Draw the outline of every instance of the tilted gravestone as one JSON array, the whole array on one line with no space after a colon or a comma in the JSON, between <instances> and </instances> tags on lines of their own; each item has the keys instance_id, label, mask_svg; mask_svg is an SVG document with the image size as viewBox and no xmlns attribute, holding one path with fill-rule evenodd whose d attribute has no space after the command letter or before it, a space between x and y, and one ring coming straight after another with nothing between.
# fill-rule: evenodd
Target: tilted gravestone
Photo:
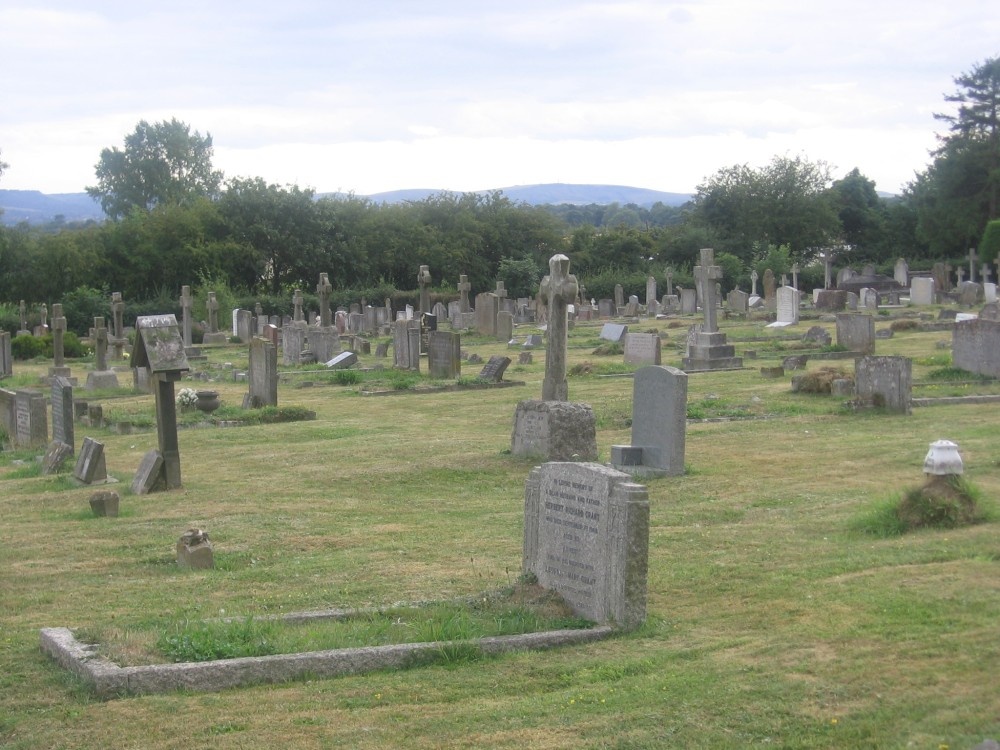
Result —
<instances>
[{"instance_id":1,"label":"tilted gravestone","mask_svg":"<svg viewBox=\"0 0 1000 750\"><path fill-rule=\"evenodd\" d=\"M617 343L622 342L628 333L628 326L623 324L609 323L604 323L599 335L600 339Z\"/></svg>"},{"instance_id":2,"label":"tilted gravestone","mask_svg":"<svg viewBox=\"0 0 1000 750\"><path fill-rule=\"evenodd\" d=\"M181 487L181 471L177 430L174 385L189 368L182 338L174 315L141 316L137 320L135 345L131 361L133 368L142 368L148 370L155 397L159 453L161 457L160 473L163 485L168 489Z\"/></svg>"},{"instance_id":3,"label":"tilted gravestone","mask_svg":"<svg viewBox=\"0 0 1000 750\"><path fill-rule=\"evenodd\" d=\"M109 481L104 453L104 444L86 436L83 441L80 452L75 465L73 475L76 480L87 485L104 483Z\"/></svg>"},{"instance_id":4,"label":"tilted gravestone","mask_svg":"<svg viewBox=\"0 0 1000 750\"><path fill-rule=\"evenodd\" d=\"M501 355L493 355L487 362L479 373L478 378L487 382L496 383L502 382L503 376L507 368L511 363L511 358Z\"/></svg>"},{"instance_id":5,"label":"tilted gravestone","mask_svg":"<svg viewBox=\"0 0 1000 750\"><path fill-rule=\"evenodd\" d=\"M43 457L42 466L42 472L45 476L57 473L62 470L67 460L72 456L73 452L72 447L58 440L53 440L49 445Z\"/></svg>"},{"instance_id":6,"label":"tilted gravestone","mask_svg":"<svg viewBox=\"0 0 1000 750\"><path fill-rule=\"evenodd\" d=\"M684 463L686 430L687 374L675 368L666 366L652 366L639 369L634 375L631 446L611 446L611 463L616 468L629 473L646 474L681 475L685 470Z\"/></svg>"},{"instance_id":7,"label":"tilted gravestone","mask_svg":"<svg viewBox=\"0 0 1000 750\"><path fill-rule=\"evenodd\" d=\"M525 512L523 554L523 571L535 576L542 587L558 592L577 615L601 624L613 623L624 629L635 628L645 620L648 564L649 506L647 490L628 475L596 463L547 463L532 470L525 487Z\"/></svg>"},{"instance_id":8,"label":"tilted gravestone","mask_svg":"<svg viewBox=\"0 0 1000 750\"><path fill-rule=\"evenodd\" d=\"M912 378L912 360L906 357L896 356L868 356L855 360L855 392L857 402L861 405L883 408L888 411L909 414L911 410Z\"/></svg>"}]
</instances>

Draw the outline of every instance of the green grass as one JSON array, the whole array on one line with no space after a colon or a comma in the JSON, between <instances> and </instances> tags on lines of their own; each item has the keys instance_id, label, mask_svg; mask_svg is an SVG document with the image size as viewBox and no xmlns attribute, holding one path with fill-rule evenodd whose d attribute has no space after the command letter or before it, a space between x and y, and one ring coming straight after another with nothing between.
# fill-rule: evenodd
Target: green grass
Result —
<instances>
[{"instance_id":1,"label":"green grass","mask_svg":"<svg viewBox=\"0 0 1000 750\"><path fill-rule=\"evenodd\" d=\"M524 748L785 747L966 748L1000 734L1000 704L993 674L1000 659L1000 543L995 519L956 528L924 528L903 534L859 532L856 521L905 488L921 485L928 443L945 438L956 442L985 506L1000 494L997 409L968 404L915 408L910 416L843 412L837 398L790 392L789 379L762 379L753 360L744 371L690 374L687 401L707 415L748 410L770 418L688 423L684 476L649 479L650 527L647 622L634 633L591 644L482 660L467 646L426 657L419 668L197 694L183 692L99 702L38 650L38 628L64 626L95 634L119 631L124 650L146 648L179 622L266 622L266 616L329 608L391 608L398 602L454 600L510 585L521 571L524 483L532 464L506 456L516 402L540 397L546 352L540 348L513 388L402 393L392 398L359 398L354 387L296 389L294 376L279 386L279 404L317 412L313 420L179 431L183 489L141 496L127 493L128 480L157 437L153 430L124 435L77 426L76 438L99 438L122 499L119 518L93 518L87 500L94 490L57 477L18 476L11 452L0 452L0 746L7 748L191 747ZM633 381L626 377L571 376L570 398L595 408L599 454L629 441ZM950 363L936 346L942 333L913 331L877 343L877 352L915 357L914 377ZM216 552L214 571L180 570L173 545L190 525L208 530ZM579 322L571 335L568 363L623 364L574 344L594 339L601 325ZM245 368L246 346L206 347L210 375L225 362ZM463 337L463 347L483 357L507 353L505 343ZM104 404L109 407L153 411L151 395L124 395ZM241 404L246 383L212 382L226 404ZM722 328L746 338L766 335L761 322ZM49 364L14 364L19 377L38 379ZM996 383L974 381L960 388L969 395L995 392ZM682 351L665 346L663 364L678 367ZM433 626L440 632L467 627L461 618ZM34 460L40 451L17 451L18 460Z\"/></svg>"}]
</instances>

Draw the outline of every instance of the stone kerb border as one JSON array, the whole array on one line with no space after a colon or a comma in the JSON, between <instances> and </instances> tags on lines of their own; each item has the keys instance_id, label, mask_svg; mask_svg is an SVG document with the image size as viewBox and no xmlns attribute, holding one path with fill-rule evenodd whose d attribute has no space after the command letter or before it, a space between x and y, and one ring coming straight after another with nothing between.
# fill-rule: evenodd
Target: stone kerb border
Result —
<instances>
[{"instance_id":1,"label":"stone kerb border","mask_svg":"<svg viewBox=\"0 0 1000 750\"><path fill-rule=\"evenodd\" d=\"M426 642L206 661L131 667L121 667L96 654L96 646L80 643L69 628L45 628L40 631L40 648L61 666L81 678L98 698L113 698L128 695L153 694L182 690L208 692L256 684L285 682L308 677L326 678L390 668L405 668L416 657L456 645L472 645L489 655L519 651L540 650L606 639L616 631L612 626L598 626L593 628L546 631L518 635L487 637L472 641Z\"/></svg>"}]
</instances>

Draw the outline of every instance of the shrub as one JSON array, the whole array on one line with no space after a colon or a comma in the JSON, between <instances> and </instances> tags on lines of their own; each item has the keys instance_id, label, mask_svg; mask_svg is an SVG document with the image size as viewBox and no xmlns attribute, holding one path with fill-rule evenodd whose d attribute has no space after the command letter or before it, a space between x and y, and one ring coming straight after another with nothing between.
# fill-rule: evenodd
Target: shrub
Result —
<instances>
[{"instance_id":1,"label":"shrub","mask_svg":"<svg viewBox=\"0 0 1000 750\"><path fill-rule=\"evenodd\" d=\"M830 394L832 389L832 381L840 379L854 380L853 375L840 368L825 367L818 370L806 372L800 377L798 391L805 393Z\"/></svg>"},{"instance_id":2,"label":"shrub","mask_svg":"<svg viewBox=\"0 0 1000 750\"><path fill-rule=\"evenodd\" d=\"M30 335L20 335L13 338L11 342L11 348L12 356L18 360L28 360L38 357L44 356L46 350L44 338Z\"/></svg>"},{"instance_id":3,"label":"shrub","mask_svg":"<svg viewBox=\"0 0 1000 750\"><path fill-rule=\"evenodd\" d=\"M906 530L928 527L937 528L953 528L975 524L986 520L987 514L981 506L981 501L978 490L960 476L946 476L932 477L923 487L910 490L904 494L896 510L902 526Z\"/></svg>"}]
</instances>

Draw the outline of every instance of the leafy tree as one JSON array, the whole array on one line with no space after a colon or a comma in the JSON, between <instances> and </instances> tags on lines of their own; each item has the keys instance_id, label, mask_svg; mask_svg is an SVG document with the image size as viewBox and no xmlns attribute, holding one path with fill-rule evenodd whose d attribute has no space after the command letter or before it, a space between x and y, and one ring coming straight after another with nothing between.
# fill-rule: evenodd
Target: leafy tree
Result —
<instances>
[{"instance_id":1,"label":"leafy tree","mask_svg":"<svg viewBox=\"0 0 1000 750\"><path fill-rule=\"evenodd\" d=\"M875 190L875 182L862 175L858 168L854 168L843 179L835 181L831 189L832 198L837 211L842 231L841 238L843 243L855 247L855 257L865 260L881 260L880 252L884 238L886 212L884 203Z\"/></svg>"},{"instance_id":2,"label":"leafy tree","mask_svg":"<svg viewBox=\"0 0 1000 750\"><path fill-rule=\"evenodd\" d=\"M510 258L502 258L498 265L497 274L499 278L503 280L509 296L513 298L524 297L532 297L537 293L542 275L537 263L531 257L518 259Z\"/></svg>"},{"instance_id":3,"label":"leafy tree","mask_svg":"<svg viewBox=\"0 0 1000 750\"><path fill-rule=\"evenodd\" d=\"M176 119L151 124L144 120L138 123L134 132L126 137L123 149L113 148L103 149L95 169L98 183L86 189L88 194L100 203L108 217L116 221L136 209L148 211L159 205L180 205L196 196L211 197L217 196L222 180L222 173L212 168L213 145L210 134L203 136L197 131L191 132L190 126Z\"/></svg>"},{"instance_id":4,"label":"leafy tree","mask_svg":"<svg viewBox=\"0 0 1000 750\"><path fill-rule=\"evenodd\" d=\"M1000 57L995 57L954 78L958 90L944 99L958 105L954 114L936 114L935 118L948 124L949 132L939 137L940 147L935 151L933 163L910 184L907 194L917 210L919 236L936 255L960 255L978 242L988 221L998 218L1000 195Z\"/></svg>"},{"instance_id":5,"label":"leafy tree","mask_svg":"<svg viewBox=\"0 0 1000 750\"><path fill-rule=\"evenodd\" d=\"M993 220L988 223L979 246L979 256L984 263L993 263L996 258L1000 256L1000 220Z\"/></svg>"},{"instance_id":6,"label":"leafy tree","mask_svg":"<svg viewBox=\"0 0 1000 750\"><path fill-rule=\"evenodd\" d=\"M753 242L763 242L789 246L796 257L807 258L814 248L824 246L840 232L839 223L828 188L830 184L829 167L825 162L811 162L801 157L794 158L775 156L768 165L760 169L754 169L745 164L723 168L698 187L692 209L692 218L697 224L714 229L722 239L731 243L730 249L748 261Z\"/></svg>"}]
</instances>

